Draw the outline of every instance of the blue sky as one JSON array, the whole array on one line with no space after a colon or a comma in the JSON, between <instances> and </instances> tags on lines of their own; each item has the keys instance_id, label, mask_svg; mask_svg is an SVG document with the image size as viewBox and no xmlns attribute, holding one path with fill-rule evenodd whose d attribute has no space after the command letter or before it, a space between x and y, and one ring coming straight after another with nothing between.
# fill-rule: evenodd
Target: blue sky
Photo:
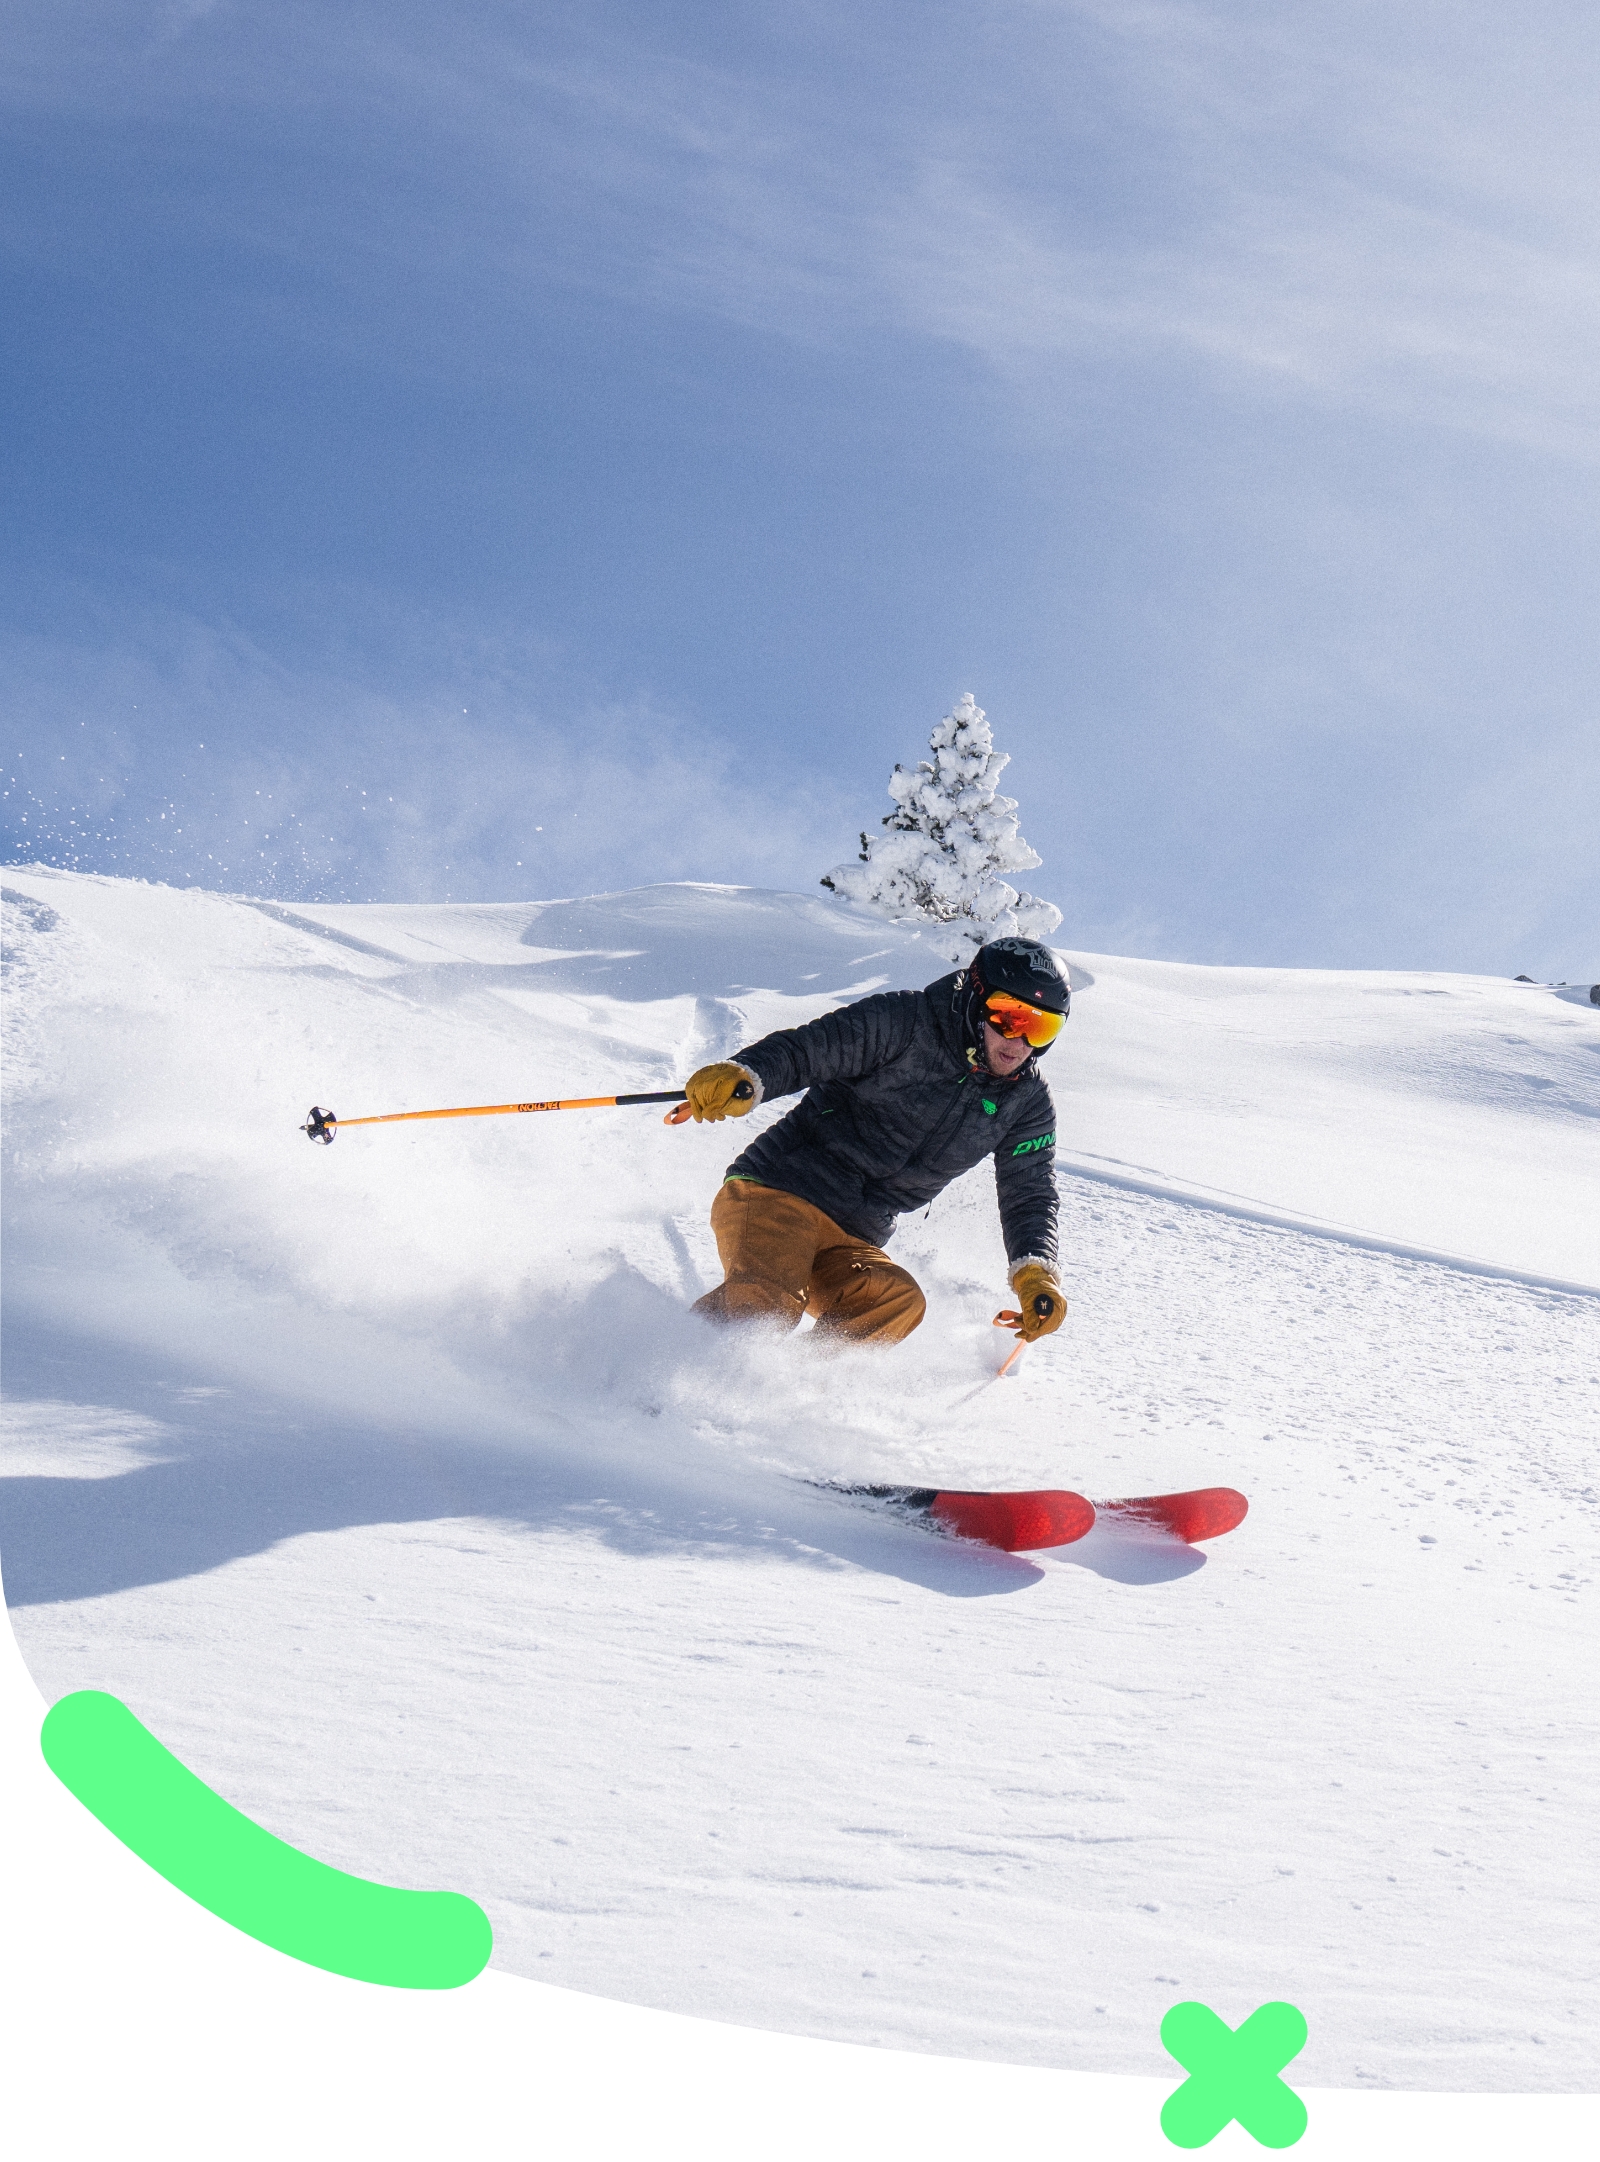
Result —
<instances>
[{"instance_id":1,"label":"blue sky","mask_svg":"<svg viewBox=\"0 0 1600 2162\"><path fill-rule=\"evenodd\" d=\"M4 77L0 681L8 725L5 853L304 897L520 898L687 876L808 888L888 806L883 782L963 689L987 707L1068 943L1196 960L1600 974L1599 243L1600 70L1587 6L1166 4L547 6L27 1L9 11Z\"/></svg>"}]
</instances>

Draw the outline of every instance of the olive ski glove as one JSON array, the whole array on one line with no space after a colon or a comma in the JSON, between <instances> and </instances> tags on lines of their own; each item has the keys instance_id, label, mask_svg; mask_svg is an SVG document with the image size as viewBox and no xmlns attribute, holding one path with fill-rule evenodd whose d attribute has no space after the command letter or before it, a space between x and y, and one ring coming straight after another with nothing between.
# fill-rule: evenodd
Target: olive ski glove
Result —
<instances>
[{"instance_id":1,"label":"olive ski glove","mask_svg":"<svg viewBox=\"0 0 1600 2162\"><path fill-rule=\"evenodd\" d=\"M695 1122L718 1122L725 1118L746 1115L760 1100L762 1091L759 1079L744 1066L731 1062L719 1062L701 1068L691 1076L685 1086L686 1097Z\"/></svg>"},{"instance_id":2,"label":"olive ski glove","mask_svg":"<svg viewBox=\"0 0 1600 2162\"><path fill-rule=\"evenodd\" d=\"M1066 1296L1053 1268L1037 1260L1025 1260L1014 1268L1011 1279L1021 1310L1020 1334L1023 1341L1030 1343L1058 1329L1067 1311Z\"/></svg>"}]
</instances>

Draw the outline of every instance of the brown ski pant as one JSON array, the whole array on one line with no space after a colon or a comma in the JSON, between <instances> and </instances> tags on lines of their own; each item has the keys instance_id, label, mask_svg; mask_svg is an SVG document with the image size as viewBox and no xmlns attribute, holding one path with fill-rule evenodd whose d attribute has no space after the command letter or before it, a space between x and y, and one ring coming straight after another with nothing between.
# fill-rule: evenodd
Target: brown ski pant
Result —
<instances>
[{"instance_id":1,"label":"brown ski pant","mask_svg":"<svg viewBox=\"0 0 1600 2162\"><path fill-rule=\"evenodd\" d=\"M794 1195L747 1180L735 1179L724 1182L712 1206L711 1222L727 1280L695 1303L695 1311L719 1321L767 1318L791 1330L810 1311L819 1332L838 1339L891 1343L910 1335L924 1316L925 1299L914 1279L876 1247L852 1237L812 1204Z\"/></svg>"}]
</instances>

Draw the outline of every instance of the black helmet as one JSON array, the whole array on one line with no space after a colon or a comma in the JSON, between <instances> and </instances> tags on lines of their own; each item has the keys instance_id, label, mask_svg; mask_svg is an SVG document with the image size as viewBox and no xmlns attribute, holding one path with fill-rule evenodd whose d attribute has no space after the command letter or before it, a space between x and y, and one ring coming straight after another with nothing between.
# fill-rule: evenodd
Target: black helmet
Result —
<instances>
[{"instance_id":1,"label":"black helmet","mask_svg":"<svg viewBox=\"0 0 1600 2162\"><path fill-rule=\"evenodd\" d=\"M1044 1010L1066 1016L1070 1009L1070 983L1050 951L1038 942L1011 935L983 945L970 965L985 995L1002 991Z\"/></svg>"}]
</instances>

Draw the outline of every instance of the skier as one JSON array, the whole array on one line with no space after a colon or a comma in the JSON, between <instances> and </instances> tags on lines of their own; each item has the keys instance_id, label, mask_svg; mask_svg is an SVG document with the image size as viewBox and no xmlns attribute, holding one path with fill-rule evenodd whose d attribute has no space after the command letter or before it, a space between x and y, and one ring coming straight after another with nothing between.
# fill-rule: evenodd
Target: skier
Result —
<instances>
[{"instance_id":1,"label":"skier","mask_svg":"<svg viewBox=\"0 0 1600 2162\"><path fill-rule=\"evenodd\" d=\"M696 1302L695 1310L719 1321L765 1318L791 1329L810 1311L820 1332L841 1340L889 1343L904 1339L922 1320L926 1302L914 1278L881 1250L899 1214L929 1203L951 1180L989 1155L995 1160L999 1212L1025 1342L1056 1330L1067 1308L1057 1271L1054 1110L1036 1061L1058 1034L1070 1008L1070 985L1048 950L1032 940L1006 936L983 946L966 969L940 978L922 990L875 994L796 1029L782 1030L690 1076L685 1092L696 1122L741 1116L761 1101L807 1090L802 1102L730 1164L710 1214L726 1281Z\"/></svg>"}]
</instances>

